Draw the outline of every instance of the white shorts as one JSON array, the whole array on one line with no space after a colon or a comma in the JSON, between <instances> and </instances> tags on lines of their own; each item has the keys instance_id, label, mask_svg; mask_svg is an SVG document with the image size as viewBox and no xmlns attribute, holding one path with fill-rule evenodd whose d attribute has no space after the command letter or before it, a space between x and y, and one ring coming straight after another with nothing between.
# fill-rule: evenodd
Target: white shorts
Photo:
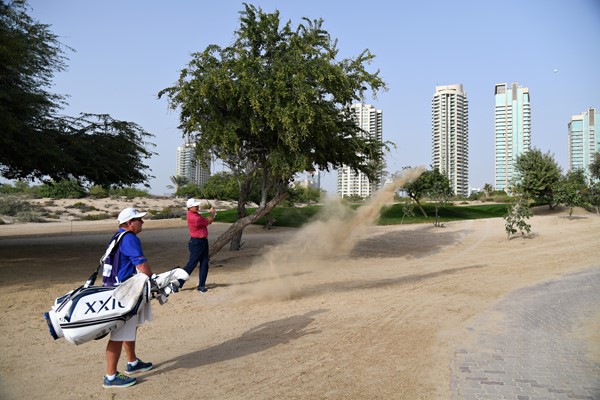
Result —
<instances>
[{"instance_id":1,"label":"white shorts","mask_svg":"<svg viewBox=\"0 0 600 400\"><path fill-rule=\"evenodd\" d=\"M145 303L138 309L138 313L126 321L125 325L120 328L116 330L111 332L110 336L110 340L115 341L136 341L137 327L147 321L152 321L152 314L151 307L150 303Z\"/></svg>"},{"instance_id":2,"label":"white shorts","mask_svg":"<svg viewBox=\"0 0 600 400\"><path fill-rule=\"evenodd\" d=\"M136 336L138 324L138 316L136 315L131 318L120 328L116 330L111 332L110 340L115 341L136 341Z\"/></svg>"}]
</instances>

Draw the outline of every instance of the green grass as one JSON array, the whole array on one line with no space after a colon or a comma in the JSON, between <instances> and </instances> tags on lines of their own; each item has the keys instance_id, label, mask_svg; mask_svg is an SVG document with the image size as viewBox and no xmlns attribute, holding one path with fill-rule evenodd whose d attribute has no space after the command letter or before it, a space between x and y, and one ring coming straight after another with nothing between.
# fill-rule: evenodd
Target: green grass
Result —
<instances>
[{"instance_id":1,"label":"green grass","mask_svg":"<svg viewBox=\"0 0 600 400\"><path fill-rule=\"evenodd\" d=\"M440 208L438 212L440 217L439 220L445 222L460 220L491 218L498 218L504 216L507 211L507 204L483 204L485 205L457 206L450 205ZM402 220L403 215L402 204L395 204L382 210L381 216L378 222L379 225L388 225L422 223L433 223L435 219L435 208L433 204L422 204L429 218L424 217L419 208L414 205L413 210L414 216L410 217L406 217Z\"/></svg>"},{"instance_id":2,"label":"green grass","mask_svg":"<svg viewBox=\"0 0 600 400\"><path fill-rule=\"evenodd\" d=\"M485 204L483 205L461 206L454 206L450 205L443 207L439 210L440 218L441 222L460 220L490 218L500 218L506 214L507 204ZM315 205L314 206L298 207L276 207L272 213L276 220L273 226L288 227L300 227L318 215L323 206ZM401 223L405 224L424 223L433 223L435 218L435 209L433 204L424 204L423 207L429 216L425 218L417 207L413 208L414 213L414 217L405 217L402 222L403 215L402 204L395 204L383 209L377 225L397 225ZM218 211L216 222L234 223L236 220L236 210ZM257 221L257 225L264 225L268 219L263 217ZM248 214L254 212L255 208L248 208ZM361 206L352 206L351 208L355 209Z\"/></svg>"}]
</instances>

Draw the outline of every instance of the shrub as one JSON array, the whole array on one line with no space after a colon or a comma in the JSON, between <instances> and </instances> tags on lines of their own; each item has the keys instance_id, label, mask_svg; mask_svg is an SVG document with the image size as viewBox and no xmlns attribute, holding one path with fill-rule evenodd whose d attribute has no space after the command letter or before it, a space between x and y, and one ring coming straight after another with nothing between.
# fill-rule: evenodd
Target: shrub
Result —
<instances>
[{"instance_id":1,"label":"shrub","mask_svg":"<svg viewBox=\"0 0 600 400\"><path fill-rule=\"evenodd\" d=\"M186 210L178 209L173 209L168 207L159 211L153 210L148 211L150 216L151 214L151 219L165 219L180 218L186 215Z\"/></svg>"},{"instance_id":2,"label":"shrub","mask_svg":"<svg viewBox=\"0 0 600 400\"><path fill-rule=\"evenodd\" d=\"M138 197L150 197L148 190L144 189L140 189L132 187L127 187L123 188L110 189L109 192L110 196L118 196L125 197L131 199Z\"/></svg>"},{"instance_id":3,"label":"shrub","mask_svg":"<svg viewBox=\"0 0 600 400\"><path fill-rule=\"evenodd\" d=\"M517 233L517 230L523 236L525 236L525 231L528 235L531 230L531 225L524 220L531 218L532 214L528 202L523 196L517 196L512 204L507 207L507 214L503 217L506 221L505 226L505 230L509 240L512 235Z\"/></svg>"},{"instance_id":4,"label":"shrub","mask_svg":"<svg viewBox=\"0 0 600 400\"><path fill-rule=\"evenodd\" d=\"M91 214L85 215L80 218L83 221L91 221L104 220L112 218L111 214L105 213L102 213L98 214Z\"/></svg>"},{"instance_id":5,"label":"shrub","mask_svg":"<svg viewBox=\"0 0 600 400\"><path fill-rule=\"evenodd\" d=\"M95 211L99 210L97 208L91 205L81 202L77 202L70 206L65 207L68 208L74 208L78 209L83 212Z\"/></svg>"},{"instance_id":6,"label":"shrub","mask_svg":"<svg viewBox=\"0 0 600 400\"><path fill-rule=\"evenodd\" d=\"M95 185L88 190L88 196L94 198L98 199L105 198L109 197L109 191L101 186Z\"/></svg>"},{"instance_id":7,"label":"shrub","mask_svg":"<svg viewBox=\"0 0 600 400\"><path fill-rule=\"evenodd\" d=\"M73 179L66 180L65 179L60 181L48 183L43 185L40 189L40 194L42 197L57 198L81 198L85 196L85 190L77 180Z\"/></svg>"},{"instance_id":8,"label":"shrub","mask_svg":"<svg viewBox=\"0 0 600 400\"><path fill-rule=\"evenodd\" d=\"M15 216L16 220L20 222L44 222L44 220L39 213L35 211L30 210L28 211L19 211Z\"/></svg>"},{"instance_id":9,"label":"shrub","mask_svg":"<svg viewBox=\"0 0 600 400\"><path fill-rule=\"evenodd\" d=\"M15 216L21 212L30 212L34 207L30 203L21 200L13 196L2 196L0 199L0 214L5 215L11 216Z\"/></svg>"}]
</instances>

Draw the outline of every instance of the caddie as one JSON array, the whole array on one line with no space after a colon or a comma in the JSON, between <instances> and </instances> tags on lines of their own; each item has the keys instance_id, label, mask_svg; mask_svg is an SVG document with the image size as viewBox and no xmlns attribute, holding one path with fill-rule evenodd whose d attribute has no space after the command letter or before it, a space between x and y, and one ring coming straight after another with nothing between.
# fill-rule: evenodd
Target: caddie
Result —
<instances>
[{"instance_id":1,"label":"caddie","mask_svg":"<svg viewBox=\"0 0 600 400\"><path fill-rule=\"evenodd\" d=\"M150 302L146 302L142 308L120 328L111 332L106 351L107 368L103 386L107 388L119 388L133 386L136 382L136 378L127 376L152 369L153 364L144 362L137 357L135 348L137 329L139 325L152 318ZM151 278L152 271L142 250L141 242L137 235L141 232L144 223L143 218L147 212L140 212L134 208L124 208L118 216L119 230L115 235L127 231L123 236L119 246L118 263L114 272L117 283L121 283L137 273L142 273ZM127 364L123 374L116 369L123 348L125 349Z\"/></svg>"}]
</instances>

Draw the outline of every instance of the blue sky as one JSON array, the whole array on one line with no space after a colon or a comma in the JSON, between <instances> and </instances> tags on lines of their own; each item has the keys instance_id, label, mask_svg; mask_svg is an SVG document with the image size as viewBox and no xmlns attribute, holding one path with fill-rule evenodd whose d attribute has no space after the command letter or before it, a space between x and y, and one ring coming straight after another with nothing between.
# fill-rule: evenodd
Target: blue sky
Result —
<instances>
[{"instance_id":1,"label":"blue sky","mask_svg":"<svg viewBox=\"0 0 600 400\"><path fill-rule=\"evenodd\" d=\"M320 0L286 1L247 1L269 13L279 9L283 21L297 25L303 17L324 19L324 29L337 39L341 58L354 57L367 48L377 57L369 67L372 72L379 69L390 90L366 101L383 111L383 137L397 145L387 158L389 173L406 166L431 165L431 100L437 85L463 84L469 103L469 181L472 188L494 183L493 92L495 83L517 83L530 89L532 108L532 145L544 152L550 151L565 172L567 168L567 125L571 117L593 107L600 110L600 0L507 0L500 2L481 0L360 1ZM67 51L68 70L55 75L53 92L70 96L64 114L75 115L81 112L107 113L115 118L135 122L154 135L157 155L150 159L151 193L161 195L170 191L166 188L175 172L176 147L182 142L177 113L168 109L167 100L157 98L158 92L174 83L194 52L201 51L212 43L224 47L230 44L239 25L239 12L244 8L241 1L174 0L169 2L149 0L29 0L30 15L40 22L48 24L61 42L76 51ZM322 186L331 193L335 192L335 173L322 177Z\"/></svg>"}]
</instances>

